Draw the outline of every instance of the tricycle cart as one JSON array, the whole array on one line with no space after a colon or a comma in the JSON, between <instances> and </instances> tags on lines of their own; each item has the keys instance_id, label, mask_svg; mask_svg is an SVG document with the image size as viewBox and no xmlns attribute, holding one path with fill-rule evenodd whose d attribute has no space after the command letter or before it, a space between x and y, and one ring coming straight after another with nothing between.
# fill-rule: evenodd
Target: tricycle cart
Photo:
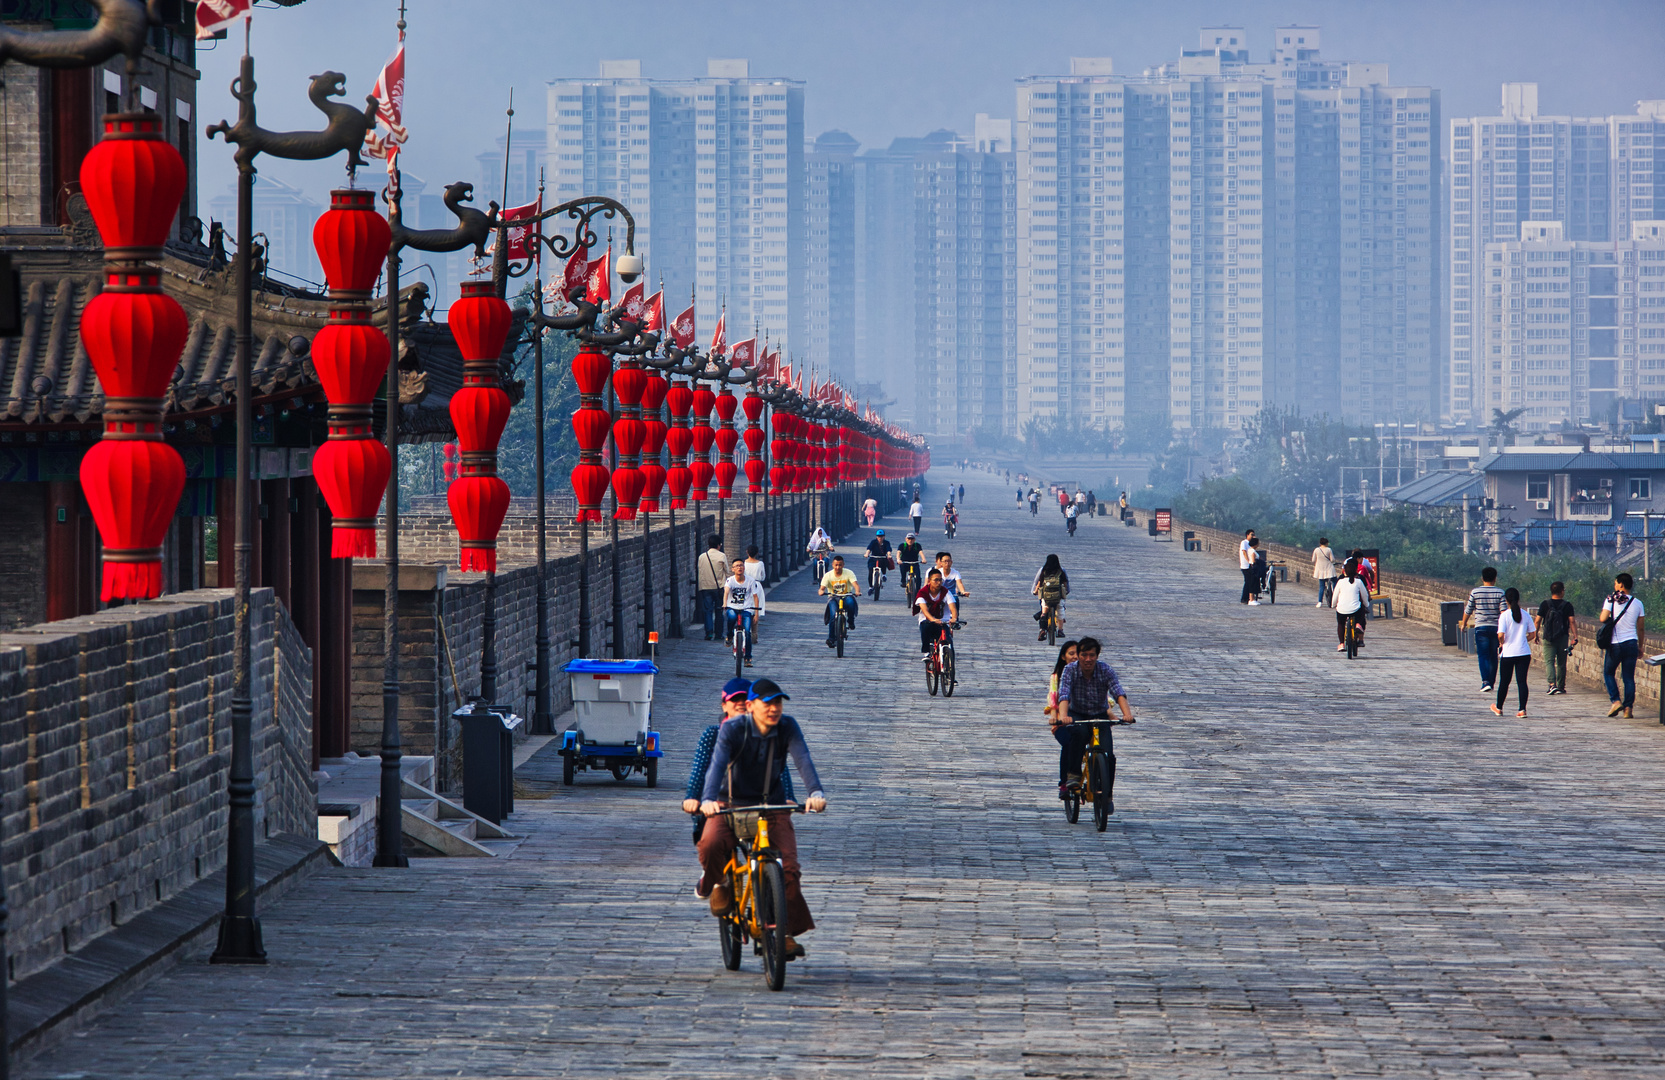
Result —
<instances>
[{"instance_id":1,"label":"tricycle cart","mask_svg":"<svg viewBox=\"0 0 1665 1080\"><path fill-rule=\"evenodd\" d=\"M564 785L573 785L577 770L607 770L621 783L638 770L644 775L648 787L656 787L661 750L659 733L650 729L653 678L658 669L651 660L621 660L575 659L563 668L570 678L575 720L560 736Z\"/></svg>"}]
</instances>

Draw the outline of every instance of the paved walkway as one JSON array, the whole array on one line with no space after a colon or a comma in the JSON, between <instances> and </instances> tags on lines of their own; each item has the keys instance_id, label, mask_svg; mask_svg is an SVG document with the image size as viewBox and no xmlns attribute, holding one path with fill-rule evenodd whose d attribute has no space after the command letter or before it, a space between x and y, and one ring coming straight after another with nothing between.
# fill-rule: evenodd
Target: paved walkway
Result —
<instances>
[{"instance_id":1,"label":"paved walkway","mask_svg":"<svg viewBox=\"0 0 1665 1080\"><path fill-rule=\"evenodd\" d=\"M1365 657L1351 664L1333 652L1333 618L1292 587L1276 607L1240 608L1236 567L1099 519L1068 540L1055 510L1033 519L986 476L940 470L931 478L970 489L954 551L973 592L960 642L961 688L952 700L927 696L900 598L867 607L844 661L825 650L804 574L776 590L755 668L786 683L828 786L832 812L800 825L808 897L820 923L782 993L768 993L749 954L739 974L722 970L714 925L691 893L694 863L678 801L692 743L709 716L727 654L694 638L667 651L655 712L671 753L659 791L587 778L576 790L547 786L548 757L522 769L531 791L515 820L530 838L507 859L421 861L406 872L329 870L263 914L270 968L222 970L195 959L21 1072L30 1078L547 1077L1665 1077L1665 731L1651 720L1605 720L1596 696L1534 697L1530 721L1491 717L1469 659L1439 646L1433 629L1404 621L1373 624ZM1057 753L1039 714L1052 654L1034 641L1027 587L1044 552L1062 551L1073 582L1070 630L1099 634L1132 693L1141 723L1117 732L1121 769L1110 831L1066 825L1053 793Z\"/></svg>"}]
</instances>

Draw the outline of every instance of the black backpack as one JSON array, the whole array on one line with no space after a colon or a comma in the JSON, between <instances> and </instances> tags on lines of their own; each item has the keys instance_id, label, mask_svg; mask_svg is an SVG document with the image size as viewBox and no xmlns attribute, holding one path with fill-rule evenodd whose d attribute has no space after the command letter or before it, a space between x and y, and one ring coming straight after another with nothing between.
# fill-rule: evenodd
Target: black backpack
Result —
<instances>
[{"instance_id":1,"label":"black backpack","mask_svg":"<svg viewBox=\"0 0 1665 1080\"><path fill-rule=\"evenodd\" d=\"M1544 638L1551 641L1559 640L1568 636L1570 631L1570 621L1568 612L1570 605L1564 600L1552 599L1545 603L1542 615L1542 624L1540 631Z\"/></svg>"}]
</instances>

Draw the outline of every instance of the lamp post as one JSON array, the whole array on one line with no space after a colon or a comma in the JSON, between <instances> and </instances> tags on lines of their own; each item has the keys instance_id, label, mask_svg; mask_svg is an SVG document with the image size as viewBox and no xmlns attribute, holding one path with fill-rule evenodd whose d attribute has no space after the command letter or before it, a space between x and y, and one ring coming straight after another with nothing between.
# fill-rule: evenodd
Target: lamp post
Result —
<instances>
[{"instance_id":1,"label":"lamp post","mask_svg":"<svg viewBox=\"0 0 1665 1080\"><path fill-rule=\"evenodd\" d=\"M215 124L204 130L207 137L220 134L228 144L236 144L238 228L236 261L237 311L235 367L236 433L234 657L233 663L232 728L225 911L220 924L218 942L211 963L264 963L265 955L254 907L254 778L252 736L251 646L249 620L250 563L252 552L250 489L252 454L252 202L256 157L262 154L289 160L321 160L346 151L350 171L365 164L359 152L374 121L376 102L372 97L362 112L330 102L328 127L314 132L272 132L259 128L256 119L254 61L248 50L245 23L245 51L230 91L240 106L236 124ZM315 100L344 93L345 75L327 72L313 79L310 93Z\"/></svg>"}]
</instances>

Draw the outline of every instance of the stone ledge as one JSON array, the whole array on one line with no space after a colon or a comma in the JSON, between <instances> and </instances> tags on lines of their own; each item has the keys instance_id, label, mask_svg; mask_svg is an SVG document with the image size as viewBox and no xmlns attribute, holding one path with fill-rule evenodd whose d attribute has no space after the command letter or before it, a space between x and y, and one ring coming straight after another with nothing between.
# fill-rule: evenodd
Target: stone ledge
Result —
<instances>
[{"instance_id":1,"label":"stone ledge","mask_svg":"<svg viewBox=\"0 0 1665 1080\"><path fill-rule=\"evenodd\" d=\"M14 1060L29 1056L62 1039L102 1011L165 972L184 953L210 950L217 934L219 916L224 910L225 880L223 869L200 879L176 895L103 934L49 967L10 986L8 997L8 1036ZM255 846L256 912L329 859L328 848L316 839L283 833Z\"/></svg>"}]
</instances>

